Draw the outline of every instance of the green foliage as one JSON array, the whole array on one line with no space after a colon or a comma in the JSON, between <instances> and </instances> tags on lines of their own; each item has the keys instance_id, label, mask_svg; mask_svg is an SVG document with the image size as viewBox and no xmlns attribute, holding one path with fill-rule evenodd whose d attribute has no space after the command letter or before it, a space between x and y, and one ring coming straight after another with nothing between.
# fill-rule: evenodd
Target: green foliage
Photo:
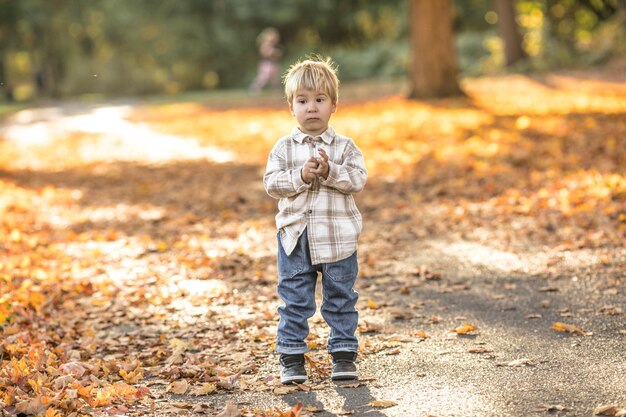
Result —
<instances>
[{"instance_id":1,"label":"green foliage","mask_svg":"<svg viewBox=\"0 0 626 417\"><path fill-rule=\"evenodd\" d=\"M408 42L404 41L381 41L370 43L366 49L358 49L346 47L337 47L328 53L333 57L339 66L342 79L353 80L364 79L376 77L387 78L401 76L405 74L408 66L409 50Z\"/></svg>"},{"instance_id":2,"label":"green foliage","mask_svg":"<svg viewBox=\"0 0 626 417\"><path fill-rule=\"evenodd\" d=\"M89 0L0 0L0 87L10 84L18 101L38 96L34 75L41 69L46 84L40 93L46 96L64 96L84 94L127 95L165 93L217 88L245 88L254 77L258 60L256 37L267 26L277 27L281 35L284 53L282 63L285 67L296 59L312 52L331 54L339 64L343 80L403 75L409 61L407 0L245 0ZM517 0L516 5L525 49L534 60L550 66L565 65L581 61L590 63L601 62L625 44L626 9L616 0L552 0L549 7L539 0ZM460 66L464 72L474 74L499 68L501 64L492 0L455 0L456 10L455 23Z\"/></svg>"}]
</instances>

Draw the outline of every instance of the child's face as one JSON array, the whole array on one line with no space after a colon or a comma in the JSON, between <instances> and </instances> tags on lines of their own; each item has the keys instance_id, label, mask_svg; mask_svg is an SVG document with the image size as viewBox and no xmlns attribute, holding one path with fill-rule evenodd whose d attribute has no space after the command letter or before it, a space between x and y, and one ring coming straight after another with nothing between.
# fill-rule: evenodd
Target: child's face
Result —
<instances>
[{"instance_id":1,"label":"child's face","mask_svg":"<svg viewBox=\"0 0 626 417\"><path fill-rule=\"evenodd\" d=\"M311 90L298 90L289 106L292 114L295 117L301 131L310 135L318 135L324 132L327 128L331 116L336 110L336 103L333 103L329 96L322 92Z\"/></svg>"}]
</instances>

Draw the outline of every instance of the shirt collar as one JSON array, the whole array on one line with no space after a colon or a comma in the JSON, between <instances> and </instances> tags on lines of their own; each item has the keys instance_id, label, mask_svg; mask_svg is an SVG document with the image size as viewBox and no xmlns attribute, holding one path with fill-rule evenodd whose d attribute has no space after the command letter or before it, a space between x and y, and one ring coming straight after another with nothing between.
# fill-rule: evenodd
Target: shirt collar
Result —
<instances>
[{"instance_id":1,"label":"shirt collar","mask_svg":"<svg viewBox=\"0 0 626 417\"><path fill-rule=\"evenodd\" d=\"M320 135L314 136L321 138L323 142L327 144L331 144L334 139L336 134L334 130L331 126L327 126L329 127ZM310 135L305 133L301 132L297 126L292 131L291 135L294 140L299 143L303 143L304 139L308 137L314 137Z\"/></svg>"}]
</instances>

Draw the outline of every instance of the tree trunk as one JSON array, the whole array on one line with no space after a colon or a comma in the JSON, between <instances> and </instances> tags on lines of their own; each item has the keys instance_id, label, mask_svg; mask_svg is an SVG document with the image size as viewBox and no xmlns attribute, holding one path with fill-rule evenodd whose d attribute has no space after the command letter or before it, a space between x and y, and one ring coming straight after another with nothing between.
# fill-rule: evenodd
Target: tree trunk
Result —
<instances>
[{"instance_id":1,"label":"tree trunk","mask_svg":"<svg viewBox=\"0 0 626 417\"><path fill-rule=\"evenodd\" d=\"M410 98L433 98L458 95L463 95L457 80L458 71L452 26L453 20L453 5L452 0L410 0L410 38L412 63L410 72L411 86Z\"/></svg>"},{"instance_id":2,"label":"tree trunk","mask_svg":"<svg viewBox=\"0 0 626 417\"><path fill-rule=\"evenodd\" d=\"M498 22L497 26L499 35L504 43L505 60L506 66L510 66L525 58L526 55L522 48L521 37L519 33L514 7L513 0L494 0L496 12L498 16Z\"/></svg>"}]
</instances>

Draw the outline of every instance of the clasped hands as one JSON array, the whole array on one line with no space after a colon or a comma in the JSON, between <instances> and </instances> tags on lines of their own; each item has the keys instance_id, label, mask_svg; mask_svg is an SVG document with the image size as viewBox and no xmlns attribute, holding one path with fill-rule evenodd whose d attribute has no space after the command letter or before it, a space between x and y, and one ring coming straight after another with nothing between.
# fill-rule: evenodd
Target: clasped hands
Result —
<instances>
[{"instance_id":1,"label":"clasped hands","mask_svg":"<svg viewBox=\"0 0 626 417\"><path fill-rule=\"evenodd\" d=\"M322 148L318 148L318 152L321 157L311 157L303 166L301 170L301 175L302 179L305 183L309 184L315 180L318 176L327 179L329 172L328 156Z\"/></svg>"}]
</instances>

